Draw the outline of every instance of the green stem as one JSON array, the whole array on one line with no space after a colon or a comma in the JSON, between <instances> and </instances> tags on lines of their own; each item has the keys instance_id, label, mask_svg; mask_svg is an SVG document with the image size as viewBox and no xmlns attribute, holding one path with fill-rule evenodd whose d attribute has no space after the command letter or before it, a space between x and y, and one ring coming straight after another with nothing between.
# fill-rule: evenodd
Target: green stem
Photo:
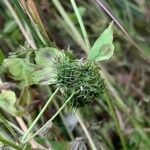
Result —
<instances>
[{"instance_id":1,"label":"green stem","mask_svg":"<svg viewBox=\"0 0 150 150\"><path fill-rule=\"evenodd\" d=\"M0 112L0 122L2 122L10 132L13 136L16 141L19 142L17 134L15 132L9 124L2 114Z\"/></svg>"},{"instance_id":2,"label":"green stem","mask_svg":"<svg viewBox=\"0 0 150 150\"><path fill-rule=\"evenodd\" d=\"M85 134L89 142L89 144L92 150L97 150L96 146L88 130L85 125L79 112L77 112L76 116Z\"/></svg>"},{"instance_id":3,"label":"green stem","mask_svg":"<svg viewBox=\"0 0 150 150\"><path fill-rule=\"evenodd\" d=\"M73 142L74 139L73 134L72 133L67 125L64 120L65 120L64 117L63 113L61 112L60 111L59 115L61 119L64 124L66 130L68 134L68 135ZM57 110L59 110L60 107L59 106L56 100L55 101L55 97L53 102ZM46 86L46 89L43 90L46 90L48 95L52 94L51 93L51 90L49 86Z\"/></svg>"},{"instance_id":4,"label":"green stem","mask_svg":"<svg viewBox=\"0 0 150 150\"><path fill-rule=\"evenodd\" d=\"M84 41L82 37L77 29L71 20L67 13L64 9L59 0L52 0L53 3L56 8L57 9L64 20L64 22L65 22L72 33L73 36L77 38L74 38L74 39L86 52L87 49Z\"/></svg>"},{"instance_id":5,"label":"green stem","mask_svg":"<svg viewBox=\"0 0 150 150\"><path fill-rule=\"evenodd\" d=\"M35 119L30 126L23 136L21 142L23 142L28 136L30 132L33 128L34 126L40 118L41 116L44 112L48 106L49 104L52 100L59 90L59 88L57 88L50 98L49 98L47 102L43 108Z\"/></svg>"},{"instance_id":6,"label":"green stem","mask_svg":"<svg viewBox=\"0 0 150 150\"><path fill-rule=\"evenodd\" d=\"M59 114L62 121L68 134L68 135L73 142L74 139L73 135L71 131L65 122L65 120L64 115L60 112ZM57 110L59 110L60 106L59 108L57 101L55 101L53 102Z\"/></svg>"},{"instance_id":7,"label":"green stem","mask_svg":"<svg viewBox=\"0 0 150 150\"><path fill-rule=\"evenodd\" d=\"M27 142L40 133L46 128L49 126L49 125L57 116L62 110L65 106L71 99L74 95L75 93L74 91L71 95L60 108L52 117L52 118L49 119L44 126L40 128L40 129L27 139L24 141L21 142L26 143Z\"/></svg>"},{"instance_id":8,"label":"green stem","mask_svg":"<svg viewBox=\"0 0 150 150\"><path fill-rule=\"evenodd\" d=\"M16 144L3 137L4 136L0 135L0 142L1 142L5 145L9 146L17 150L21 150L21 148Z\"/></svg>"},{"instance_id":9,"label":"green stem","mask_svg":"<svg viewBox=\"0 0 150 150\"><path fill-rule=\"evenodd\" d=\"M124 150L127 150L127 148L124 136L119 124L116 114L113 107L112 103L107 94L105 94L105 98L109 108L110 114L111 115L113 119L118 133L120 137L121 142Z\"/></svg>"},{"instance_id":10,"label":"green stem","mask_svg":"<svg viewBox=\"0 0 150 150\"><path fill-rule=\"evenodd\" d=\"M82 32L84 38L87 48L88 52L90 49L90 45L88 37L84 24L81 16L79 11L75 2L75 0L70 0L72 5L77 18Z\"/></svg>"}]
</instances>

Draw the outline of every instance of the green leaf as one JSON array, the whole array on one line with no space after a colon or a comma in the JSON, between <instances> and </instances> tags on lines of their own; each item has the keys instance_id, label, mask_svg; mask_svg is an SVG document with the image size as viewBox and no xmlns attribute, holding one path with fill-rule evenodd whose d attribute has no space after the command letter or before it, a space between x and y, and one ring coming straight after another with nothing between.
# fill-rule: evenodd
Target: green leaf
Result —
<instances>
[{"instance_id":1,"label":"green leaf","mask_svg":"<svg viewBox=\"0 0 150 150\"><path fill-rule=\"evenodd\" d=\"M41 68L37 68L33 73L33 80L35 84L46 85L48 85L56 83L56 75L55 70L51 67L43 67Z\"/></svg>"},{"instance_id":2,"label":"green leaf","mask_svg":"<svg viewBox=\"0 0 150 150\"><path fill-rule=\"evenodd\" d=\"M2 50L0 48L0 64L2 64L4 60L4 56Z\"/></svg>"},{"instance_id":3,"label":"green leaf","mask_svg":"<svg viewBox=\"0 0 150 150\"><path fill-rule=\"evenodd\" d=\"M9 90L2 90L0 96L0 107L11 114L11 115L15 116L19 116L23 114L23 110L18 110L15 108L16 96L14 92Z\"/></svg>"},{"instance_id":4,"label":"green leaf","mask_svg":"<svg viewBox=\"0 0 150 150\"><path fill-rule=\"evenodd\" d=\"M32 74L35 69L35 65L31 63L24 59L20 58L11 58L9 59L5 59L4 64L4 66L12 76L15 80L21 81L25 84L23 85L26 86L32 83Z\"/></svg>"},{"instance_id":5,"label":"green leaf","mask_svg":"<svg viewBox=\"0 0 150 150\"><path fill-rule=\"evenodd\" d=\"M113 37L113 29L112 31L113 22L111 22L109 26L98 38L95 42L93 46L89 52L88 54L88 58L86 59L91 60L100 61L109 59L113 54L114 52Z\"/></svg>"},{"instance_id":6,"label":"green leaf","mask_svg":"<svg viewBox=\"0 0 150 150\"><path fill-rule=\"evenodd\" d=\"M54 69L55 67L54 68L55 62L54 64L56 58L61 56L63 53L54 48L50 47L45 47L47 48L43 48L39 49L39 50L36 54L35 61L38 66L34 72L33 73L33 80L35 84L47 85L55 83L56 79L56 70Z\"/></svg>"},{"instance_id":7,"label":"green leaf","mask_svg":"<svg viewBox=\"0 0 150 150\"><path fill-rule=\"evenodd\" d=\"M49 67L53 65L53 62L56 56L59 56L60 52L56 49L51 47L45 47L47 48L43 48L39 49L39 50L36 54L35 60L37 65L45 67Z\"/></svg>"}]
</instances>

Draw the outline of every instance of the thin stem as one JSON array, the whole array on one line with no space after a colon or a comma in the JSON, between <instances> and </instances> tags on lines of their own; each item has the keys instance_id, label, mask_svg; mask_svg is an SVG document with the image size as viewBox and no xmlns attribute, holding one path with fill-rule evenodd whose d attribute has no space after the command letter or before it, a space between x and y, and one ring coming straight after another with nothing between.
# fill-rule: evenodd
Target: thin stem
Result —
<instances>
[{"instance_id":1,"label":"thin stem","mask_svg":"<svg viewBox=\"0 0 150 150\"><path fill-rule=\"evenodd\" d=\"M66 119L64 119L64 115L61 111L59 114L59 115L64 124L65 127L68 134L68 135L73 142L74 138L73 135L71 131L67 125L64 120ZM55 101L55 97L53 102L57 110L59 110L60 107L59 106L56 100ZM51 90L49 86L46 86L46 90L48 95L52 94L51 93Z\"/></svg>"},{"instance_id":2,"label":"thin stem","mask_svg":"<svg viewBox=\"0 0 150 150\"><path fill-rule=\"evenodd\" d=\"M0 112L0 122L2 122L10 132L13 136L16 141L19 142L19 139L16 133L9 124L8 122Z\"/></svg>"},{"instance_id":3,"label":"thin stem","mask_svg":"<svg viewBox=\"0 0 150 150\"><path fill-rule=\"evenodd\" d=\"M71 138L69 139L73 141L74 139L74 137L71 131L65 122L64 115L61 111L59 114L59 115L64 125L69 137ZM42 89L45 91L46 89L47 94L50 95L52 94L51 90L49 86L45 86L45 89ZM55 98L54 98L53 103L55 106L57 111L58 110L59 110L60 107L59 106Z\"/></svg>"},{"instance_id":4,"label":"thin stem","mask_svg":"<svg viewBox=\"0 0 150 150\"><path fill-rule=\"evenodd\" d=\"M110 114L112 117L114 121L116 128L121 140L122 145L124 150L127 150L127 148L124 136L119 124L116 114L113 107L112 103L107 94L105 94L105 98L109 108Z\"/></svg>"},{"instance_id":5,"label":"thin stem","mask_svg":"<svg viewBox=\"0 0 150 150\"><path fill-rule=\"evenodd\" d=\"M21 117L16 117L16 120L18 124L24 133L25 132L27 131L27 127L24 121ZM38 143L33 139L28 142L31 144L31 148L33 149L37 149L37 148L41 149L45 149L43 146Z\"/></svg>"},{"instance_id":6,"label":"thin stem","mask_svg":"<svg viewBox=\"0 0 150 150\"><path fill-rule=\"evenodd\" d=\"M100 72L103 79L105 79L105 82L109 90L115 98L116 101L119 105L120 106L125 110L127 110L127 106L126 105L120 97L120 96L116 90L111 83L110 79L111 81L110 76L106 70L102 65L100 65L101 71L102 72Z\"/></svg>"},{"instance_id":7,"label":"thin stem","mask_svg":"<svg viewBox=\"0 0 150 150\"><path fill-rule=\"evenodd\" d=\"M92 149L93 150L97 150L97 149L91 136L89 132L85 126L81 117L78 111L76 115L76 116L85 134L89 142L90 146Z\"/></svg>"},{"instance_id":8,"label":"thin stem","mask_svg":"<svg viewBox=\"0 0 150 150\"><path fill-rule=\"evenodd\" d=\"M49 104L52 100L59 90L59 88L57 88L50 98L49 98L47 102L43 108L35 119L30 126L26 132L23 136L21 142L23 142L28 136L30 132L33 128L34 126L40 118L41 116L44 112L48 106Z\"/></svg>"},{"instance_id":9,"label":"thin stem","mask_svg":"<svg viewBox=\"0 0 150 150\"><path fill-rule=\"evenodd\" d=\"M40 128L40 129L27 139L21 142L27 143L25 142L27 142L40 133L49 126L49 125L57 116L62 110L65 106L71 99L74 95L75 93L74 91L71 95L60 108L52 117L52 118L49 119L44 126Z\"/></svg>"},{"instance_id":10,"label":"thin stem","mask_svg":"<svg viewBox=\"0 0 150 150\"><path fill-rule=\"evenodd\" d=\"M74 38L79 45L86 51L86 46L84 41L82 37L75 26L72 22L68 15L64 9L59 1L60 0L52 0L53 3L61 15L65 22L72 32L72 34L77 38Z\"/></svg>"},{"instance_id":11,"label":"thin stem","mask_svg":"<svg viewBox=\"0 0 150 150\"><path fill-rule=\"evenodd\" d=\"M76 0L70 0L74 10L79 23L83 36L87 47L88 52L90 49L90 45L88 37L84 24L81 16L78 9L76 4L75 1Z\"/></svg>"},{"instance_id":12,"label":"thin stem","mask_svg":"<svg viewBox=\"0 0 150 150\"><path fill-rule=\"evenodd\" d=\"M21 150L21 148L16 144L11 141L10 141L2 136L1 134L0 137L0 142L1 142L5 145L9 146L17 150Z\"/></svg>"},{"instance_id":13,"label":"thin stem","mask_svg":"<svg viewBox=\"0 0 150 150\"><path fill-rule=\"evenodd\" d=\"M130 28L132 30L130 30L132 34L134 33L133 22L133 17L131 11L131 9L129 5L130 5L128 1L129 0L126 0L124 1L125 5L127 11L126 11L128 16Z\"/></svg>"},{"instance_id":14,"label":"thin stem","mask_svg":"<svg viewBox=\"0 0 150 150\"><path fill-rule=\"evenodd\" d=\"M61 112L59 113L61 120L62 118L63 123L68 134L71 140L73 141L74 139L73 135L67 124L65 123L65 119L63 114ZM58 109L59 111L60 106L59 108L57 101L55 101L53 102L57 110Z\"/></svg>"},{"instance_id":15,"label":"thin stem","mask_svg":"<svg viewBox=\"0 0 150 150\"><path fill-rule=\"evenodd\" d=\"M18 126L9 121L6 122L13 128L21 135L25 134L24 133Z\"/></svg>"}]
</instances>

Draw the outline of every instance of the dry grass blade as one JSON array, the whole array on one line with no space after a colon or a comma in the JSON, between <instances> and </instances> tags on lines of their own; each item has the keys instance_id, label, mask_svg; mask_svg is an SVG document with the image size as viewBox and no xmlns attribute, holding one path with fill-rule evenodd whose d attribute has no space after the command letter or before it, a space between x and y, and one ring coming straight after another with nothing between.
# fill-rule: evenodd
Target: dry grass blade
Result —
<instances>
[{"instance_id":1,"label":"dry grass blade","mask_svg":"<svg viewBox=\"0 0 150 150\"><path fill-rule=\"evenodd\" d=\"M27 130L27 127L22 118L20 117L16 117L16 119L19 125L24 132L28 131ZM39 148L44 150L46 148L36 142L33 138L32 140L31 138L30 143L32 147L32 148L36 149Z\"/></svg>"},{"instance_id":2,"label":"dry grass blade","mask_svg":"<svg viewBox=\"0 0 150 150\"><path fill-rule=\"evenodd\" d=\"M41 31L44 36L48 39L49 39L48 35L47 34L43 24L40 17L36 7L33 0L26 0L28 1L24 0L22 0L20 1L22 5L28 12L32 17L35 22L38 26L38 27Z\"/></svg>"}]
</instances>

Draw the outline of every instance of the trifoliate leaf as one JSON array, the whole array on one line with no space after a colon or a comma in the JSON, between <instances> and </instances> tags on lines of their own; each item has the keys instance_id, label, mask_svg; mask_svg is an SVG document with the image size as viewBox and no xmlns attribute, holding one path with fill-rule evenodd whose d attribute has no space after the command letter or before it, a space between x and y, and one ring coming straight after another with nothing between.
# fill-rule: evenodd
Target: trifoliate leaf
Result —
<instances>
[{"instance_id":1,"label":"trifoliate leaf","mask_svg":"<svg viewBox=\"0 0 150 150\"><path fill-rule=\"evenodd\" d=\"M19 116L22 115L23 111L21 110L18 111L15 107L16 97L15 93L13 91L7 90L2 90L0 96L0 107L11 114L11 115L15 116Z\"/></svg>"},{"instance_id":2,"label":"trifoliate leaf","mask_svg":"<svg viewBox=\"0 0 150 150\"><path fill-rule=\"evenodd\" d=\"M0 48L0 64L2 64L4 60L4 56L2 51L1 50Z\"/></svg>"},{"instance_id":3,"label":"trifoliate leaf","mask_svg":"<svg viewBox=\"0 0 150 150\"><path fill-rule=\"evenodd\" d=\"M88 58L86 59L91 60L100 61L109 59L113 54L114 52L113 37L113 33L112 29L113 23L110 23L109 27L101 34L95 42L93 46L89 52L88 54Z\"/></svg>"}]
</instances>

